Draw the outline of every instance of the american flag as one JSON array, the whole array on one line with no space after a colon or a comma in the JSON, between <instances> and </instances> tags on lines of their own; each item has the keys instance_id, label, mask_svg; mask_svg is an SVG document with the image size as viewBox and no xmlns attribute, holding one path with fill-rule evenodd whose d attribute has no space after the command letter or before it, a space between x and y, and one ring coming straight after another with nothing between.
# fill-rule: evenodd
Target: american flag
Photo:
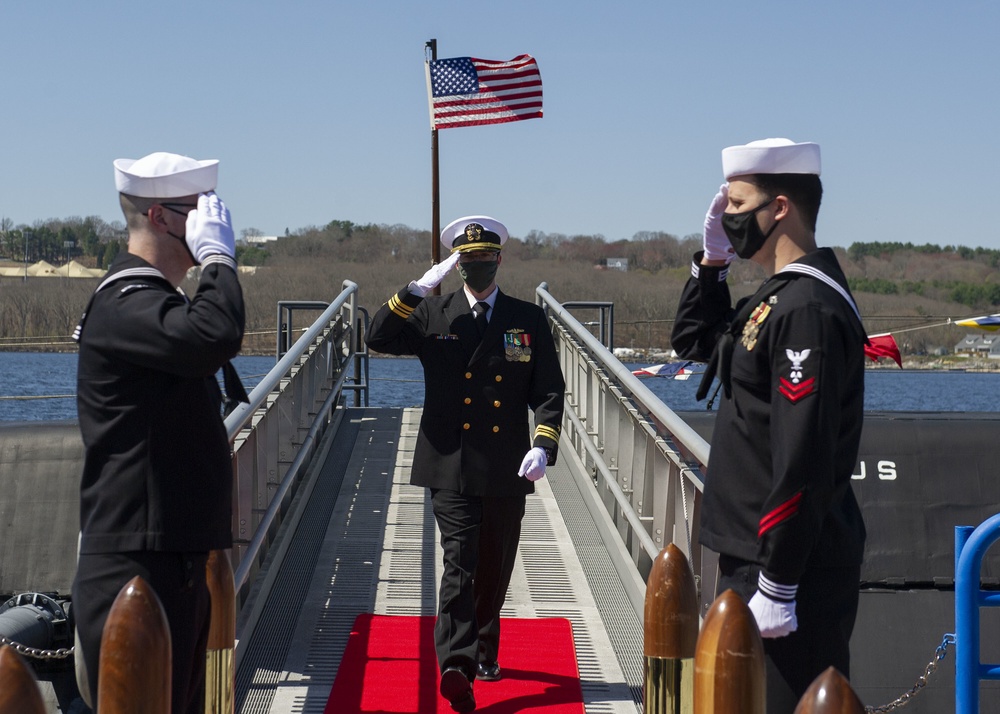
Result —
<instances>
[{"instance_id":1,"label":"american flag","mask_svg":"<svg viewBox=\"0 0 1000 714\"><path fill-rule=\"evenodd\" d=\"M679 362L660 364L632 371L632 374L639 377L655 376L662 377L671 377L677 380L687 380L694 371L687 368L693 363L690 361Z\"/></svg>"},{"instance_id":2,"label":"american flag","mask_svg":"<svg viewBox=\"0 0 1000 714\"><path fill-rule=\"evenodd\" d=\"M436 129L501 123L542 117L542 82L537 64L533 57L525 54L508 61L496 61L465 57L431 61L427 63L427 77L432 128Z\"/></svg>"}]
</instances>

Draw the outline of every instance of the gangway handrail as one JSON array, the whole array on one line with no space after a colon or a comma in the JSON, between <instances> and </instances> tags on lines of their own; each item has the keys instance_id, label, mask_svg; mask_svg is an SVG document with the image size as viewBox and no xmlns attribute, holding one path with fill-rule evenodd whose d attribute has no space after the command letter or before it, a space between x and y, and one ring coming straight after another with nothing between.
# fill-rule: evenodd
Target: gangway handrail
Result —
<instances>
[{"instance_id":1,"label":"gangway handrail","mask_svg":"<svg viewBox=\"0 0 1000 714\"><path fill-rule=\"evenodd\" d=\"M231 442L247 424L255 412L262 406L269 395L323 330L344 307L351 296L356 296L358 289L357 284L345 279L342 292L300 337L259 383L249 393L249 403L240 403L225 419L227 434Z\"/></svg>"},{"instance_id":2,"label":"gangway handrail","mask_svg":"<svg viewBox=\"0 0 1000 714\"><path fill-rule=\"evenodd\" d=\"M564 309L597 309L599 312L599 321L597 324L600 336L601 344L605 345L609 350L613 349L614 341L614 301L581 301L566 301L561 304ZM584 323L589 326L596 323Z\"/></svg>"},{"instance_id":3,"label":"gangway handrail","mask_svg":"<svg viewBox=\"0 0 1000 714\"><path fill-rule=\"evenodd\" d=\"M370 366L370 353L364 338L369 329L370 319L368 309L357 305L356 310L358 316L355 321L357 332L354 342L354 373L355 377L352 383L343 385L343 390L353 392L355 397L354 402L354 407L369 407Z\"/></svg>"},{"instance_id":4,"label":"gangway handrail","mask_svg":"<svg viewBox=\"0 0 1000 714\"><path fill-rule=\"evenodd\" d=\"M277 324L275 357L280 360L289 350L288 342L290 336L294 331L292 316L295 310L325 310L330 304L324 301L279 300L277 304Z\"/></svg>"},{"instance_id":5,"label":"gangway handrail","mask_svg":"<svg viewBox=\"0 0 1000 714\"><path fill-rule=\"evenodd\" d=\"M627 497L621 489L615 482L614 477L605 464L601 461L597 447L588 440L583 444L595 462L595 466L605 480L613 494L615 499L622 507L626 517L637 533L643 548L651 559L655 558L661 549L657 547L653 540L646 532L641 520L632 509ZM567 412L567 416L579 430L584 430L584 426L577 415L572 410Z\"/></svg>"},{"instance_id":6,"label":"gangway handrail","mask_svg":"<svg viewBox=\"0 0 1000 714\"><path fill-rule=\"evenodd\" d=\"M271 500L251 541L244 556L234 574L235 588L239 592L247 582L253 566L259 559L261 550L290 490L302 467L308 464L318 439L322 434L325 417L335 406L340 396L341 387L348 373L343 370L328 394L295 458Z\"/></svg>"},{"instance_id":7,"label":"gangway handrail","mask_svg":"<svg viewBox=\"0 0 1000 714\"><path fill-rule=\"evenodd\" d=\"M536 290L537 295L549 312L558 316L573 333L574 337L584 343L592 355L601 359L602 367L635 396L637 403L662 425L685 447L704 470L708 466L710 446L696 431L675 413L663 404L661 400L623 365L601 342L579 324L572 314L549 294L546 283L542 283Z\"/></svg>"},{"instance_id":8,"label":"gangway handrail","mask_svg":"<svg viewBox=\"0 0 1000 714\"><path fill-rule=\"evenodd\" d=\"M955 685L956 714L977 714L980 710L980 699L979 680L1000 680L1000 664L983 664L980 659L980 607L1000 607L1000 593L982 590L980 577L983 557L990 546L1000 539L1000 513L983 522L974 529L969 526L956 526L955 531L955 558L956 562L955 581L956 664Z\"/></svg>"},{"instance_id":9,"label":"gangway handrail","mask_svg":"<svg viewBox=\"0 0 1000 714\"><path fill-rule=\"evenodd\" d=\"M562 439L567 459L575 463L574 473L603 540L622 555L615 563L629 599L641 620L645 593L642 586L655 558L670 542L677 545L693 565L704 611L713 599L718 557L698 544L701 501L710 448L705 439L667 406L612 354L612 345L604 345L569 310L579 303L556 301L543 282L536 290L536 301L548 315L566 383L566 394Z\"/></svg>"},{"instance_id":10,"label":"gangway handrail","mask_svg":"<svg viewBox=\"0 0 1000 714\"><path fill-rule=\"evenodd\" d=\"M358 285L345 279L342 291L304 332L249 394L249 402L240 404L224 421L232 448L237 501L234 505L234 578L238 601L244 600L247 587L262 562L291 495L317 447L343 393L358 342L357 303ZM315 309L316 303L302 304Z\"/></svg>"}]
</instances>

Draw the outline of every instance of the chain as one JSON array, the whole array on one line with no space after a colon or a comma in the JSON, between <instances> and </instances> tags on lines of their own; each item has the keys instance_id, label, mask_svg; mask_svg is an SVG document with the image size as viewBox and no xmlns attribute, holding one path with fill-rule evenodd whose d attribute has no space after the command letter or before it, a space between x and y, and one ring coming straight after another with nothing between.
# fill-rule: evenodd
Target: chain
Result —
<instances>
[{"instance_id":1,"label":"chain","mask_svg":"<svg viewBox=\"0 0 1000 714\"><path fill-rule=\"evenodd\" d=\"M65 659L73 655L75 649L74 647L51 650L45 650L27 646L8 639L0 635L0 646L7 645L23 656L36 659L51 660Z\"/></svg>"},{"instance_id":2,"label":"chain","mask_svg":"<svg viewBox=\"0 0 1000 714\"><path fill-rule=\"evenodd\" d=\"M62 605L44 593L32 592L24 592L12 598L0 606L0 613L6 612L10 608L30 605L43 610L51 615L59 622L65 622L67 618ZM0 646L9 646L19 654L33 659L46 660L59 660L68 658L74 654L74 647L47 650L28 646L0 635Z\"/></svg>"},{"instance_id":3,"label":"chain","mask_svg":"<svg viewBox=\"0 0 1000 714\"><path fill-rule=\"evenodd\" d=\"M883 714L904 706L926 686L928 678L936 672L939 663L945 656L949 645L955 646L956 638L954 634L946 633L941 643L936 649L933 659L926 665L923 675L919 677L909 691L904 693L896 699L887 704L875 707L868 706L864 708L866 713Z\"/></svg>"}]
</instances>

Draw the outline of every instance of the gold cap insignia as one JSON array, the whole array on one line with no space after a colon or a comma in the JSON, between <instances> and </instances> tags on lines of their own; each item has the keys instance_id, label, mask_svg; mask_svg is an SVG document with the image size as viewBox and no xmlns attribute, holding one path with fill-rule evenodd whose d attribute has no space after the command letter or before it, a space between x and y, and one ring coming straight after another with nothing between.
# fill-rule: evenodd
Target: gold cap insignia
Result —
<instances>
[{"instance_id":1,"label":"gold cap insignia","mask_svg":"<svg viewBox=\"0 0 1000 714\"><path fill-rule=\"evenodd\" d=\"M477 223L471 223L466 226L465 230L465 234L469 242L476 242L482 240L483 226Z\"/></svg>"}]
</instances>

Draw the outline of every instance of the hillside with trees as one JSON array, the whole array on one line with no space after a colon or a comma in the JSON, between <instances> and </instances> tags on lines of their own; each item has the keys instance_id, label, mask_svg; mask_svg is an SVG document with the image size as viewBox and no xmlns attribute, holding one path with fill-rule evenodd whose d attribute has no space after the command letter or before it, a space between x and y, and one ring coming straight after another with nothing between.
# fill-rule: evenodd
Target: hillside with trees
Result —
<instances>
[{"instance_id":1,"label":"hillside with trees","mask_svg":"<svg viewBox=\"0 0 1000 714\"><path fill-rule=\"evenodd\" d=\"M701 247L700 235L676 236L663 232L641 232L628 240L608 241L599 235L565 235L533 231L506 243L498 281L506 292L530 301L542 281L559 301L612 301L615 306L615 343L622 347L668 349L672 320L693 252ZM245 229L238 246L238 261L247 269L242 278L248 309L246 351L264 353L273 350L277 300L332 300L346 278L359 284L362 304L372 314L387 297L423 272L431 264L431 233L401 225L359 224L337 219L326 225L306 227L269 242L249 242L260 231ZM926 328L947 320L1000 311L1000 250L888 242L851 245L837 251L871 335L893 330L905 354L917 355L950 349L968 331L951 325ZM0 278L0 349L74 349L69 337L97 281L88 279L38 278ZM91 267L106 267L125 243L124 226L92 217L45 221L29 226L0 225L0 264L17 265L42 260L58 265L72 259ZM752 293L765 275L753 263L735 261L729 281L736 296ZM458 275L448 276L442 290L460 287ZM627 261L628 271L608 267L622 260ZM184 288L191 292L195 283L190 279ZM584 322L597 316L580 313Z\"/></svg>"}]
</instances>

